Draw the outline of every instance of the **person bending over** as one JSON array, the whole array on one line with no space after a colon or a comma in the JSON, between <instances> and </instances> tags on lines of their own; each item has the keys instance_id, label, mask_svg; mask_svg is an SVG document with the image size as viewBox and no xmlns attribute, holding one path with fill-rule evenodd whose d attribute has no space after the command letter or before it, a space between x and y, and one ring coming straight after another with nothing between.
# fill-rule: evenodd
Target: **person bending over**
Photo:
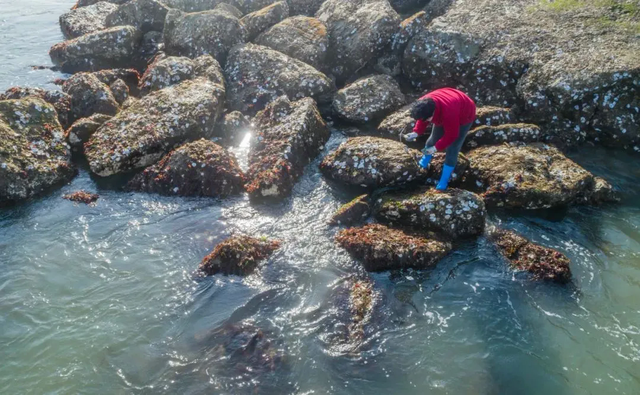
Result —
<instances>
[{"instance_id":1,"label":"person bending over","mask_svg":"<svg viewBox=\"0 0 640 395\"><path fill-rule=\"evenodd\" d=\"M439 151L447 151L441 178L435 189L440 190L446 190L450 179L458 160L458 156L467 135L476 117L476 106L473 100L461 91L451 88L442 88L431 92L420 98L413 106L411 110L411 117L416 120L414 131L404 136L406 141L413 141L419 136L424 134L430 124L434 124L431 133L423 150L424 156L420 162L422 168L427 168L434 154Z\"/></svg>"}]
</instances>

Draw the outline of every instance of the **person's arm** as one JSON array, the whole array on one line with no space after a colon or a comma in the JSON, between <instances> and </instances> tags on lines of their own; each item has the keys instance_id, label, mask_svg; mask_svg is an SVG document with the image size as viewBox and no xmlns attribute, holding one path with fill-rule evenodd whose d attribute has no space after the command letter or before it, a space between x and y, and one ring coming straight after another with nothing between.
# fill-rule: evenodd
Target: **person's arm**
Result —
<instances>
[{"instance_id":1,"label":"person's arm","mask_svg":"<svg viewBox=\"0 0 640 395\"><path fill-rule=\"evenodd\" d=\"M413 129L413 132L418 134L419 135L423 135L426 131L430 123L429 121L417 120L415 125Z\"/></svg>"},{"instance_id":2,"label":"person's arm","mask_svg":"<svg viewBox=\"0 0 640 395\"><path fill-rule=\"evenodd\" d=\"M447 120L443 123L444 133L442 138L436 142L435 146L438 151L443 151L447 149L453 142L455 142L459 135L459 131L460 127L459 122L459 117L455 114L447 114ZM456 116L449 116L454 115Z\"/></svg>"}]
</instances>

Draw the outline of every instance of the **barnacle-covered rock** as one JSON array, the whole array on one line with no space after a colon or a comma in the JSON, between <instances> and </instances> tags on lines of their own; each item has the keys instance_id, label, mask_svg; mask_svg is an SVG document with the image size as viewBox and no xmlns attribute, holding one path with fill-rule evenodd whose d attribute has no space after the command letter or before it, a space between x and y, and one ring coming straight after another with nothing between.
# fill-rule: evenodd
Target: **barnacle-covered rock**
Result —
<instances>
[{"instance_id":1,"label":"barnacle-covered rock","mask_svg":"<svg viewBox=\"0 0 640 395\"><path fill-rule=\"evenodd\" d=\"M70 161L71 157L70 152L64 140L64 134L53 106L39 97L31 96L20 99L14 100L0 100L0 205L17 202L36 195L65 182L72 178L75 173Z\"/></svg>"},{"instance_id":2,"label":"barnacle-covered rock","mask_svg":"<svg viewBox=\"0 0 640 395\"><path fill-rule=\"evenodd\" d=\"M393 192L384 194L376 206L375 212L376 218L385 223L409 227L419 230L433 231L450 239L457 239L480 235L484 231L486 214L486 209L481 197L471 192L458 189L450 188L443 192L428 188L412 192Z\"/></svg>"},{"instance_id":3,"label":"barnacle-covered rock","mask_svg":"<svg viewBox=\"0 0 640 395\"><path fill-rule=\"evenodd\" d=\"M225 240L216 246L209 256L204 258L200 265L199 270L206 275L215 275L219 273L226 275L236 275L245 276L254 272L260 262L268 258L273 252L279 248L281 242L264 238L257 238L241 235L235 235Z\"/></svg>"},{"instance_id":4,"label":"barnacle-covered rock","mask_svg":"<svg viewBox=\"0 0 640 395\"><path fill-rule=\"evenodd\" d=\"M417 180L425 179L426 174L417 163L422 155L420 151L407 148L403 143L387 139L371 137L355 137L349 139L339 146L337 150L325 157L319 168L325 176L335 181L343 184L368 188L379 188L389 186L400 185Z\"/></svg>"},{"instance_id":5,"label":"barnacle-covered rock","mask_svg":"<svg viewBox=\"0 0 640 395\"><path fill-rule=\"evenodd\" d=\"M512 112L511 108L506 108L491 106L481 106L476 108L476 119L473 126L499 126L503 124L509 124L514 123L515 117Z\"/></svg>"},{"instance_id":6,"label":"barnacle-covered rock","mask_svg":"<svg viewBox=\"0 0 640 395\"><path fill-rule=\"evenodd\" d=\"M82 71L94 71L112 68L126 68L131 66L132 60L136 53L142 37L141 32L133 26L119 26L83 35L75 39L55 44L49 51L52 62L64 72L71 73Z\"/></svg>"},{"instance_id":7,"label":"barnacle-covered rock","mask_svg":"<svg viewBox=\"0 0 640 395\"><path fill-rule=\"evenodd\" d=\"M292 15L297 15L314 16L324 2L326 0L288 0L291 8L290 13Z\"/></svg>"},{"instance_id":8,"label":"barnacle-covered rock","mask_svg":"<svg viewBox=\"0 0 640 395\"><path fill-rule=\"evenodd\" d=\"M85 152L92 171L97 175L106 176L148 166L156 162L176 145L203 137L211 137L219 115L224 105L225 92L223 87L203 77L199 77L152 93L133 103L123 110L115 117L100 127L85 145Z\"/></svg>"},{"instance_id":9,"label":"barnacle-covered rock","mask_svg":"<svg viewBox=\"0 0 640 395\"><path fill-rule=\"evenodd\" d=\"M381 118L402 106L406 103L406 99L397 82L391 77L387 75L375 75L362 78L354 82L339 90L334 96L332 105L334 109L340 117L350 122L359 123L366 123Z\"/></svg>"},{"instance_id":10,"label":"barnacle-covered rock","mask_svg":"<svg viewBox=\"0 0 640 395\"><path fill-rule=\"evenodd\" d=\"M130 91L128 86L123 80L119 79L112 83L109 87L113 96L118 104L121 105L127 100L130 95Z\"/></svg>"},{"instance_id":11,"label":"barnacle-covered rock","mask_svg":"<svg viewBox=\"0 0 640 395\"><path fill-rule=\"evenodd\" d=\"M471 162L471 166L465 175L463 182L466 188L482 193L488 206L500 206L516 208L534 209L549 208L586 202L594 189L594 178L592 174L566 157L555 147L539 143L523 146L496 146L480 147L469 152L467 156Z\"/></svg>"},{"instance_id":12,"label":"barnacle-covered rock","mask_svg":"<svg viewBox=\"0 0 640 395\"><path fill-rule=\"evenodd\" d=\"M234 111L225 115L216 128L216 136L221 138L224 143L232 145L238 145L245 136L248 131L252 128L250 119L240 112L238 111Z\"/></svg>"},{"instance_id":13,"label":"barnacle-covered rock","mask_svg":"<svg viewBox=\"0 0 640 395\"><path fill-rule=\"evenodd\" d=\"M219 9L194 13L186 13L173 9L167 15L165 23L164 36L165 51L168 55L185 56L192 58L204 55L210 55L223 64L230 49L237 44L244 43L247 39L247 31L239 19L229 12Z\"/></svg>"},{"instance_id":14,"label":"barnacle-covered rock","mask_svg":"<svg viewBox=\"0 0 640 395\"><path fill-rule=\"evenodd\" d=\"M161 2L156 0L132 0L121 5L107 17L106 22L107 27L128 25L133 26L140 30L143 34L152 31L163 31L166 15L170 9Z\"/></svg>"},{"instance_id":15,"label":"barnacle-covered rock","mask_svg":"<svg viewBox=\"0 0 640 395\"><path fill-rule=\"evenodd\" d=\"M254 114L278 97L285 94L291 101L307 97L311 97L320 102L326 102L335 89L331 80L324 74L307 64L266 47L252 44L247 44L232 48L225 69L225 75L228 85L228 107L233 110L238 110L246 114Z\"/></svg>"},{"instance_id":16,"label":"barnacle-covered rock","mask_svg":"<svg viewBox=\"0 0 640 395\"><path fill-rule=\"evenodd\" d=\"M512 231L501 229L493 229L489 234L488 239L494 243L502 255L506 257L509 261L511 266L514 270L525 271L531 273L534 279L550 281L561 283L568 283L571 279L570 260L562 253L553 249L541 246L530 241Z\"/></svg>"},{"instance_id":17,"label":"barnacle-covered rock","mask_svg":"<svg viewBox=\"0 0 640 395\"><path fill-rule=\"evenodd\" d=\"M251 198L258 199L288 197L295 183L302 174L304 168L319 152L329 138L330 133L313 99L306 98L293 102L283 96L273 102L264 110L257 114L254 120L256 132L252 142L251 150L249 156L249 169L247 173L247 183L246 188Z\"/></svg>"},{"instance_id":18,"label":"barnacle-covered rock","mask_svg":"<svg viewBox=\"0 0 640 395\"><path fill-rule=\"evenodd\" d=\"M100 113L110 115L115 115L119 109L119 105L108 86L103 83L94 75L90 73L79 73L74 75L65 82L61 89L71 97L71 108L74 122L77 119L88 117L96 113Z\"/></svg>"},{"instance_id":19,"label":"barnacle-covered rock","mask_svg":"<svg viewBox=\"0 0 640 395\"><path fill-rule=\"evenodd\" d=\"M77 119L66 131L66 140L72 148L81 150L83 146L89 139L94 132L107 121L113 117L110 115L97 113L85 118Z\"/></svg>"},{"instance_id":20,"label":"barnacle-covered rock","mask_svg":"<svg viewBox=\"0 0 640 395\"><path fill-rule=\"evenodd\" d=\"M304 16L297 16L288 18L272 27L256 38L255 43L276 50L310 65L319 70L326 66L325 62L328 46L328 42L327 31L325 25L317 19Z\"/></svg>"},{"instance_id":21,"label":"barnacle-covered rock","mask_svg":"<svg viewBox=\"0 0 640 395\"><path fill-rule=\"evenodd\" d=\"M400 24L399 31L394 35L389 49L385 50L383 54L378 58L374 66L374 70L378 72L396 77L401 74L401 63L404 51L409 41L416 35L422 32L428 26L427 15L423 10L403 20Z\"/></svg>"},{"instance_id":22,"label":"barnacle-covered rock","mask_svg":"<svg viewBox=\"0 0 640 395\"><path fill-rule=\"evenodd\" d=\"M140 81L140 91L142 95L188 80L198 77L206 77L211 81L225 87L224 77L220 65L214 58L209 55L204 55L194 60L184 57L172 57L157 58L147 69Z\"/></svg>"},{"instance_id":23,"label":"barnacle-covered rock","mask_svg":"<svg viewBox=\"0 0 640 395\"><path fill-rule=\"evenodd\" d=\"M411 110L411 105L407 105L387 116L379 125L377 129L377 134L382 137L393 139L400 139L401 135L409 133L412 131L415 125L415 120L410 116Z\"/></svg>"},{"instance_id":24,"label":"barnacle-covered rock","mask_svg":"<svg viewBox=\"0 0 640 395\"><path fill-rule=\"evenodd\" d=\"M124 81L129 89L129 93L134 96L138 96L138 86L140 75L136 69L128 69L121 68L117 69L106 69L91 73L102 83L110 86L119 80Z\"/></svg>"},{"instance_id":25,"label":"barnacle-covered rock","mask_svg":"<svg viewBox=\"0 0 640 395\"><path fill-rule=\"evenodd\" d=\"M206 11L216 9L225 9L229 12L228 5L238 9L242 3L243 4L245 0L163 0L162 2L169 7L177 9L186 12L195 12Z\"/></svg>"},{"instance_id":26,"label":"barnacle-covered rock","mask_svg":"<svg viewBox=\"0 0 640 395\"><path fill-rule=\"evenodd\" d=\"M350 1L336 0L326 0L315 15L327 26L329 34L329 50L328 57L329 63L332 67L331 72L339 81L343 82L370 62L382 54L397 32L401 21L400 17L387 0L354 0Z\"/></svg>"},{"instance_id":27,"label":"barnacle-covered rock","mask_svg":"<svg viewBox=\"0 0 640 395\"><path fill-rule=\"evenodd\" d=\"M400 13L404 13L424 7L431 0L390 0L390 4Z\"/></svg>"},{"instance_id":28,"label":"barnacle-covered rock","mask_svg":"<svg viewBox=\"0 0 640 395\"><path fill-rule=\"evenodd\" d=\"M246 14L248 14L262 9L281 0L236 0L238 3L238 7Z\"/></svg>"},{"instance_id":29,"label":"barnacle-covered rock","mask_svg":"<svg viewBox=\"0 0 640 395\"><path fill-rule=\"evenodd\" d=\"M611 203L615 203L620 202L621 198L618 192L608 181L600 177L594 177L594 186L593 191L590 197L590 202L593 204Z\"/></svg>"},{"instance_id":30,"label":"barnacle-covered rock","mask_svg":"<svg viewBox=\"0 0 640 395\"><path fill-rule=\"evenodd\" d=\"M39 97L54 107L57 113L59 121L63 128L68 127L72 120L71 107L71 100L70 96L63 92L59 91L49 91L39 88L33 88L14 87L7 89L4 94L0 94L0 100L15 100L25 98L31 96Z\"/></svg>"},{"instance_id":31,"label":"barnacle-covered rock","mask_svg":"<svg viewBox=\"0 0 640 395\"><path fill-rule=\"evenodd\" d=\"M382 271L407 268L424 269L432 267L451 250L451 244L432 239L419 235L410 235L400 230L394 229L378 224L372 224L357 228L351 228L343 230L336 236L336 241L355 259L360 260L368 271Z\"/></svg>"},{"instance_id":32,"label":"barnacle-covered rock","mask_svg":"<svg viewBox=\"0 0 640 395\"><path fill-rule=\"evenodd\" d=\"M426 183L429 185L436 185L440 179L442 172L446 155L445 153L435 153L426 172ZM463 177L470 166L470 161L463 153L459 153L456 165L450 179L449 186L455 187L459 185Z\"/></svg>"},{"instance_id":33,"label":"barnacle-covered rock","mask_svg":"<svg viewBox=\"0 0 640 395\"><path fill-rule=\"evenodd\" d=\"M162 32L154 31L150 31L143 36L138 50L133 60L133 66L140 70L144 71L147 67L154 59L164 49L163 34Z\"/></svg>"},{"instance_id":34,"label":"barnacle-covered rock","mask_svg":"<svg viewBox=\"0 0 640 395\"><path fill-rule=\"evenodd\" d=\"M95 194L82 190L74 192L63 195L64 199L77 203L83 203L88 205L92 205L99 199L99 195Z\"/></svg>"},{"instance_id":35,"label":"barnacle-covered rock","mask_svg":"<svg viewBox=\"0 0 640 395\"><path fill-rule=\"evenodd\" d=\"M332 217L329 223L331 225L344 225L351 226L363 221L370 216L371 212L370 199L369 195L365 194L355 198L350 202L342 206Z\"/></svg>"},{"instance_id":36,"label":"barnacle-covered rock","mask_svg":"<svg viewBox=\"0 0 640 395\"><path fill-rule=\"evenodd\" d=\"M234 156L220 146L210 141L202 139L181 146L172 151L156 164L149 167L132 179L128 186L132 190L165 195L223 197L244 193L244 176Z\"/></svg>"},{"instance_id":37,"label":"barnacle-covered rock","mask_svg":"<svg viewBox=\"0 0 640 395\"><path fill-rule=\"evenodd\" d=\"M541 130L537 125L529 124L504 124L497 126L480 126L469 132L465 141L465 148L475 148L480 146L495 145L499 145L505 143L529 143L541 141L543 136Z\"/></svg>"},{"instance_id":38,"label":"barnacle-covered rock","mask_svg":"<svg viewBox=\"0 0 640 395\"><path fill-rule=\"evenodd\" d=\"M241 22L245 27L247 31L249 41L254 40L253 39L265 30L283 20L289 16L289 4L285 1L279 1L264 8L248 14L241 18Z\"/></svg>"},{"instance_id":39,"label":"barnacle-covered rock","mask_svg":"<svg viewBox=\"0 0 640 395\"><path fill-rule=\"evenodd\" d=\"M111 3L117 5L125 3L131 0L78 0L72 9L78 9L78 8L90 6L100 2L104 2Z\"/></svg>"},{"instance_id":40,"label":"barnacle-covered rock","mask_svg":"<svg viewBox=\"0 0 640 395\"><path fill-rule=\"evenodd\" d=\"M118 8L117 5L107 2L102 1L95 4L85 7L74 9L60 16L59 21L62 32L66 39L72 39L80 36L102 30L107 28L106 22L107 16Z\"/></svg>"}]
</instances>

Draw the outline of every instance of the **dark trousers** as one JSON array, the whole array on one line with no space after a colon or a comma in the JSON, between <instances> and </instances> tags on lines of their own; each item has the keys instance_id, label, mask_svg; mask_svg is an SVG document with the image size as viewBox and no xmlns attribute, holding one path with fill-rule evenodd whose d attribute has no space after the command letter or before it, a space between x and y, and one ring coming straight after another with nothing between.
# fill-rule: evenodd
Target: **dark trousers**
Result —
<instances>
[{"instance_id":1,"label":"dark trousers","mask_svg":"<svg viewBox=\"0 0 640 395\"><path fill-rule=\"evenodd\" d=\"M452 167L456 166L458 159L458 155L462 147L473 122L462 126L459 128L459 136L446 150L445 164ZM426 147L432 147L443 137L444 133L443 127L434 125L430 136L426 143Z\"/></svg>"}]
</instances>

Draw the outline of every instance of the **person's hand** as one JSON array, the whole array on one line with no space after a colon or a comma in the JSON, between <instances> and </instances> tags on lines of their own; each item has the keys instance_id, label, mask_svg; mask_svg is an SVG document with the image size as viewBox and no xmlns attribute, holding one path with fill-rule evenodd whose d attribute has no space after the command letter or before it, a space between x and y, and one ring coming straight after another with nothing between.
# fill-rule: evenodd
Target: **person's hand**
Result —
<instances>
[{"instance_id":1,"label":"person's hand","mask_svg":"<svg viewBox=\"0 0 640 395\"><path fill-rule=\"evenodd\" d=\"M418 134L414 132L413 132L406 134L403 136L405 141L410 142L412 142L416 140L418 136Z\"/></svg>"},{"instance_id":2,"label":"person's hand","mask_svg":"<svg viewBox=\"0 0 640 395\"><path fill-rule=\"evenodd\" d=\"M436 153L437 151L437 150L434 145L430 147L425 147L422 151L424 155L432 155Z\"/></svg>"}]
</instances>

